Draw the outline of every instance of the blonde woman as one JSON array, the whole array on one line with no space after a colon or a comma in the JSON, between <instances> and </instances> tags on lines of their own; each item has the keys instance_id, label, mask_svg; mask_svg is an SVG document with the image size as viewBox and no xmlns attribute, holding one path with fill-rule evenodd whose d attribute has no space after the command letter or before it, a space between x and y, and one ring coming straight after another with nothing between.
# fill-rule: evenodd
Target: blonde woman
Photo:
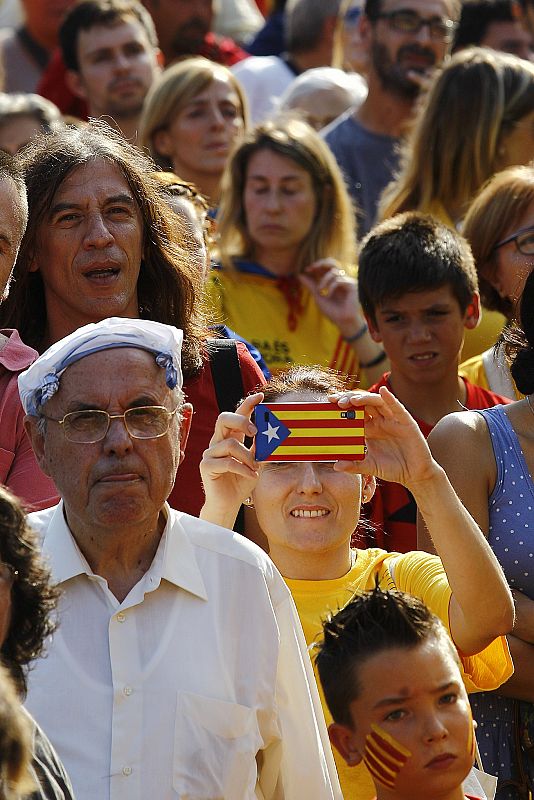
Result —
<instances>
[{"instance_id":1,"label":"blonde woman","mask_svg":"<svg viewBox=\"0 0 534 800\"><path fill-rule=\"evenodd\" d=\"M517 305L527 278L534 266L534 168L530 166L509 167L493 176L483 187L470 206L464 219L463 232L471 246L478 275L481 298L484 308L499 312L509 323L516 317ZM490 348L483 353L470 359L460 366L461 373L472 382L514 399L522 397L514 383L502 352Z\"/></svg>"},{"instance_id":2,"label":"blonde woman","mask_svg":"<svg viewBox=\"0 0 534 800\"><path fill-rule=\"evenodd\" d=\"M380 218L385 219L401 211L415 210L431 213L447 224L457 226L462 220L473 197L485 181L496 172L509 166L527 164L534 156L534 64L511 55L482 48L469 48L456 54L433 80L429 89L426 103L422 107L403 148L400 171L395 181L386 188L380 204ZM467 336L463 352L464 359L477 355L495 343L504 322L503 315L486 314L481 325Z\"/></svg>"},{"instance_id":3,"label":"blonde woman","mask_svg":"<svg viewBox=\"0 0 534 800\"><path fill-rule=\"evenodd\" d=\"M340 171L327 146L311 127L301 120L288 118L265 123L246 136L233 153L223 179L219 226L220 268L214 271L211 282L212 296L222 320L260 349L271 371L275 372L293 363L329 366L354 377L362 366L371 382L383 372L386 358L380 346L372 341L360 308L354 275L355 253L354 214Z\"/></svg>"},{"instance_id":4,"label":"blonde woman","mask_svg":"<svg viewBox=\"0 0 534 800\"><path fill-rule=\"evenodd\" d=\"M219 203L221 177L231 148L244 132L248 121L248 114L244 94L237 80L227 68L201 57L183 60L167 69L152 86L146 98L140 125L140 142L161 169L174 172L184 180L195 184L201 194L209 200L211 207Z\"/></svg>"}]
</instances>

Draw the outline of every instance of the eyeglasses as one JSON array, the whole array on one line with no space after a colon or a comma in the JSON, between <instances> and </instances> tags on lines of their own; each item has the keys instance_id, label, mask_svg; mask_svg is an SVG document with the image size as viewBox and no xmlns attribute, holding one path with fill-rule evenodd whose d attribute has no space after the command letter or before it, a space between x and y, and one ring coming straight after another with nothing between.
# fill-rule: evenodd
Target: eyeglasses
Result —
<instances>
[{"instance_id":1,"label":"eyeglasses","mask_svg":"<svg viewBox=\"0 0 534 800\"><path fill-rule=\"evenodd\" d=\"M493 251L513 241L516 246L518 251L524 255L530 256L534 255L534 226L530 226L521 229L498 243L494 246Z\"/></svg>"},{"instance_id":2,"label":"eyeglasses","mask_svg":"<svg viewBox=\"0 0 534 800\"><path fill-rule=\"evenodd\" d=\"M0 562L0 583L5 585L9 588L11 588L19 573L12 565L4 562Z\"/></svg>"},{"instance_id":3,"label":"eyeglasses","mask_svg":"<svg viewBox=\"0 0 534 800\"><path fill-rule=\"evenodd\" d=\"M374 18L387 20L391 28L397 32L411 34L417 34L424 26L428 27L430 37L434 39L448 41L452 39L457 23L450 19L437 17L433 17L429 19L424 19L415 12L408 10L399 10L390 12L377 14Z\"/></svg>"},{"instance_id":4,"label":"eyeglasses","mask_svg":"<svg viewBox=\"0 0 534 800\"><path fill-rule=\"evenodd\" d=\"M106 411L100 410L84 410L67 413L61 420L45 416L46 419L56 422L61 425L66 439L75 443L91 444L103 440L108 432L111 420L116 419L123 419L127 431L131 437L138 439L152 439L164 436L169 429L171 420L174 415L180 408L176 407L172 412L162 406L144 406L127 409L123 414L111 415Z\"/></svg>"}]
</instances>

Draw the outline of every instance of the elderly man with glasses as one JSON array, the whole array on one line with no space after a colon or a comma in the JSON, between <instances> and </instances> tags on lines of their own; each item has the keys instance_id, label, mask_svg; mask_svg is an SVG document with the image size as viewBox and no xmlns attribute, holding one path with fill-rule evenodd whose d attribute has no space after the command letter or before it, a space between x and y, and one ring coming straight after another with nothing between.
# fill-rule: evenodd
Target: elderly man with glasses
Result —
<instances>
[{"instance_id":1,"label":"elderly man with glasses","mask_svg":"<svg viewBox=\"0 0 534 800\"><path fill-rule=\"evenodd\" d=\"M20 378L19 385L29 434L41 468L54 479L63 500L55 508L30 515L31 523L41 530L44 551L64 592L59 611L60 625L45 659L38 660L29 680L28 707L44 726L69 769L79 800L145 800L149 798L316 799L341 797L303 635L288 590L267 556L248 540L170 508L165 502L184 452L193 408L184 402L180 361L182 332L173 327L146 320L113 318L83 327L54 344Z\"/></svg>"}]
</instances>

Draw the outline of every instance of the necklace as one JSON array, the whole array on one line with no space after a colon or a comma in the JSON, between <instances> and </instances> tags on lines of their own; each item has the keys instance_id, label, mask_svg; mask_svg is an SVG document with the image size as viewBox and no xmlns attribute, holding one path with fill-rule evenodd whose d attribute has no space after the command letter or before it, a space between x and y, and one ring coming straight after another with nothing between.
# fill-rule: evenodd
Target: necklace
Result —
<instances>
[{"instance_id":1,"label":"necklace","mask_svg":"<svg viewBox=\"0 0 534 800\"><path fill-rule=\"evenodd\" d=\"M534 415L534 409L532 405L531 399L532 395L527 395L526 399L527 401L528 406L533 415Z\"/></svg>"}]
</instances>

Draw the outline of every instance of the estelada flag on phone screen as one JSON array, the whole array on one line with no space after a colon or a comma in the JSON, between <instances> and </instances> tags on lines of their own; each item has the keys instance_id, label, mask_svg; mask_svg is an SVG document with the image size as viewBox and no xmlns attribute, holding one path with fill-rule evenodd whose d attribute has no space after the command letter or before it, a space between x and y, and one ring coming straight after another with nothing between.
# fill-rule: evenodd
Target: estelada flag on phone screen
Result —
<instances>
[{"instance_id":1,"label":"estelada flag on phone screen","mask_svg":"<svg viewBox=\"0 0 534 800\"><path fill-rule=\"evenodd\" d=\"M364 408L350 407L344 410L327 401L323 403L287 403L259 404L255 410L255 423L258 430L256 437L256 459L260 461L286 462L312 461L362 460L365 455L364 422Z\"/></svg>"}]
</instances>

